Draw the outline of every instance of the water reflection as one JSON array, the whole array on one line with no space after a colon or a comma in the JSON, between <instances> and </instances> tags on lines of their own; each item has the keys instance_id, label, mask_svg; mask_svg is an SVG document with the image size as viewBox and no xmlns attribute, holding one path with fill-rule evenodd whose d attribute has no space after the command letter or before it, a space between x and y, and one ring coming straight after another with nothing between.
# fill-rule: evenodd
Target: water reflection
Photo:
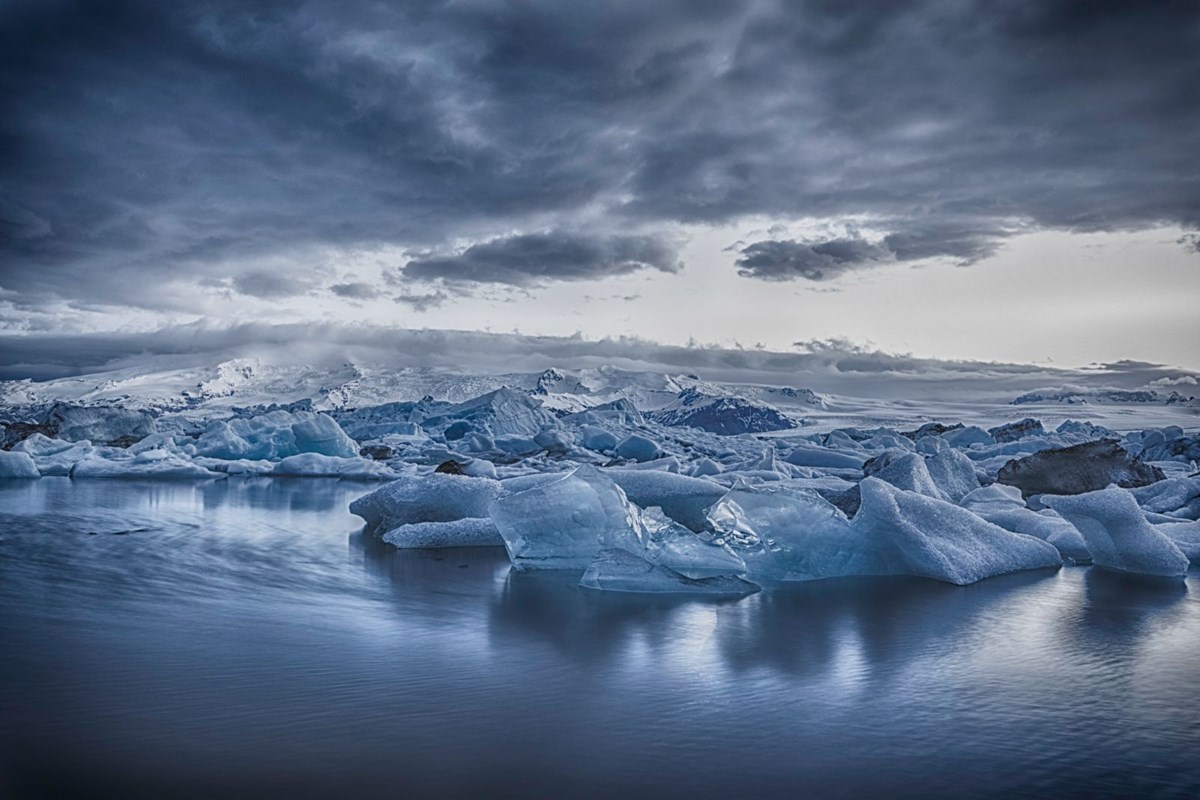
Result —
<instances>
[{"instance_id":1,"label":"water reflection","mask_svg":"<svg viewBox=\"0 0 1200 800\"><path fill-rule=\"evenodd\" d=\"M1138 794L1181 797L1200 780L1192 754L1199 750L1200 604L1181 582L1142 582L1094 569L1020 573L961 588L918 579L850 579L797 585L736 600L647 597L581 591L574 575L512 572L502 548L398 552L366 535L346 504L372 487L330 481L253 479L191 484L50 480L0 486L0 790L18 796L181 796L315 794L446 796L497 793L496 786L547 796L610 796L636 785L647 794L727 797L880 794L928 797Z\"/></svg>"}]
</instances>

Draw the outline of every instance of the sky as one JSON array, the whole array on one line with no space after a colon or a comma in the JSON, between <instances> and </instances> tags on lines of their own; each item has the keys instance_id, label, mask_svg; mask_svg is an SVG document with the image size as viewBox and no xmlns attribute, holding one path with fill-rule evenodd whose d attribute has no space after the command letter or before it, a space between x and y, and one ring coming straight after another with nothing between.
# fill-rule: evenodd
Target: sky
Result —
<instances>
[{"instance_id":1,"label":"sky","mask_svg":"<svg viewBox=\"0 0 1200 800\"><path fill-rule=\"evenodd\" d=\"M1200 3L1008 0L877 3L729 1L375 3L4 0L0 5L0 361L7 377L55 373L86 342L144 347L156 331L276 338L265 331L440 330L561 337L561 347L619 337L725 351L884 353L922 364L962 361L1073 367L1117 362L1200 368Z\"/></svg>"}]
</instances>

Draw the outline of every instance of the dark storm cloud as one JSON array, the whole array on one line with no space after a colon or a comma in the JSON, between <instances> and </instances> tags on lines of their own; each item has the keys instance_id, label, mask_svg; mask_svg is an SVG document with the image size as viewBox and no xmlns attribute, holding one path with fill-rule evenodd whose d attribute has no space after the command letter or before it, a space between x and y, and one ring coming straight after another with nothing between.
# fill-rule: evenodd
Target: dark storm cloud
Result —
<instances>
[{"instance_id":1,"label":"dark storm cloud","mask_svg":"<svg viewBox=\"0 0 1200 800\"><path fill-rule=\"evenodd\" d=\"M648 268L669 272L678 271L680 265L674 245L660 238L651 236L589 236L559 232L511 236L475 244L457 254L420 256L410 261L403 269L404 276L426 280L438 279L455 283L497 283L518 286L528 286L551 280L563 281L592 279L621 275Z\"/></svg>"},{"instance_id":2,"label":"dark storm cloud","mask_svg":"<svg viewBox=\"0 0 1200 800\"><path fill-rule=\"evenodd\" d=\"M450 298L448 293L439 291L422 294L416 293L404 293L395 295L393 299L397 303L406 305L416 312L423 312L444 305Z\"/></svg>"},{"instance_id":3,"label":"dark storm cloud","mask_svg":"<svg viewBox=\"0 0 1200 800\"><path fill-rule=\"evenodd\" d=\"M910 227L897 223L897 230L874 242L858 236L807 242L788 240L764 240L735 247L739 254L736 264L739 274L746 277L775 281L802 279L813 281L830 280L850 271L872 267L882 263L919 261L937 258L951 259L961 266L968 266L994 253L1011 231L997 224L965 224L949 221L926 227Z\"/></svg>"},{"instance_id":4,"label":"dark storm cloud","mask_svg":"<svg viewBox=\"0 0 1200 800\"><path fill-rule=\"evenodd\" d=\"M11 0L0 7L0 285L30 303L52 298L154 306L167 282L237 279L267 255L303 274L306 247L369 248L388 244L440 252L451 242L487 243L498 234L551 229L650 234L682 222L728 222L746 216L870 219L898 261L946 256L966 264L989 255L1010 229L1121 230L1167 223L1200 229L1200 103L1200 5L1188 0L1149 3L1029 0L856 4L818 0L805 2L421 3L190 2ZM461 256L418 260L425 276L520 283L583 277L578 268L513 267ZM613 275L612 262L600 259L593 275Z\"/></svg>"},{"instance_id":5,"label":"dark storm cloud","mask_svg":"<svg viewBox=\"0 0 1200 800\"><path fill-rule=\"evenodd\" d=\"M239 294L266 299L289 297L301 294L308 290L309 286L307 282L282 274L263 271L250 271L237 276L232 279L232 286Z\"/></svg>"},{"instance_id":6,"label":"dark storm cloud","mask_svg":"<svg viewBox=\"0 0 1200 800\"><path fill-rule=\"evenodd\" d=\"M798 242L790 240L769 240L753 243L741 249L737 264L739 274L743 276L776 281L800 278L816 281L832 279L845 272L877 262L889 256L888 251L863 239L837 239L813 243Z\"/></svg>"},{"instance_id":7,"label":"dark storm cloud","mask_svg":"<svg viewBox=\"0 0 1200 800\"><path fill-rule=\"evenodd\" d=\"M344 298L353 299L366 300L373 299L379 296L379 290L371 284L363 282L350 282L331 285L329 288L334 294Z\"/></svg>"}]
</instances>

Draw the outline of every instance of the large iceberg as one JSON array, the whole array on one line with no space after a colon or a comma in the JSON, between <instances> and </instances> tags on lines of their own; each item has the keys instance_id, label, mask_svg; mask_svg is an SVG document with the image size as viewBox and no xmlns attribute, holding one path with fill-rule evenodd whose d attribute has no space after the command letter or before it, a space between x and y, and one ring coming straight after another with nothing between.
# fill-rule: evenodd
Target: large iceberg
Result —
<instances>
[{"instance_id":1,"label":"large iceberg","mask_svg":"<svg viewBox=\"0 0 1200 800\"><path fill-rule=\"evenodd\" d=\"M1050 510L1038 512L1027 507L1019 489L1001 484L993 484L987 487L974 490L962 499L961 505L989 522L1011 531L1036 537L1047 541L1058 549L1064 560L1077 564L1091 562L1091 555L1082 536L1074 525L1060 517L1056 512Z\"/></svg>"},{"instance_id":2,"label":"large iceberg","mask_svg":"<svg viewBox=\"0 0 1200 800\"><path fill-rule=\"evenodd\" d=\"M851 525L851 530L862 539L864 548L880 574L912 574L963 585L996 575L1023 570L1062 566L1062 560L1057 549L1041 539L1006 530L963 508L944 501L896 488L877 478L867 478L860 484L861 506Z\"/></svg>"},{"instance_id":3,"label":"large iceberg","mask_svg":"<svg viewBox=\"0 0 1200 800\"><path fill-rule=\"evenodd\" d=\"M1124 488L1111 487L1101 490L1069 496L1043 496L1043 502L1073 524L1083 535L1095 564L1119 571L1155 576L1175 577L1186 575L1189 560L1167 533L1147 521L1132 494Z\"/></svg>"},{"instance_id":4,"label":"large iceberg","mask_svg":"<svg viewBox=\"0 0 1200 800\"><path fill-rule=\"evenodd\" d=\"M490 515L502 537L511 561L518 570L535 569L586 569L604 545L619 546L629 540L637 523L637 510L617 485L592 468L580 468L554 480L528 489L499 497L491 506Z\"/></svg>"}]
</instances>

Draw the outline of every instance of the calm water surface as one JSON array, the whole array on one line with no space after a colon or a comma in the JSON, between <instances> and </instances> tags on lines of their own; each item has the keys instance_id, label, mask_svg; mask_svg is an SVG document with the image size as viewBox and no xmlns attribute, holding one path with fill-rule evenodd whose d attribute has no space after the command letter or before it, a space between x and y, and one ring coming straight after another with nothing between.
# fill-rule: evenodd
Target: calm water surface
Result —
<instances>
[{"instance_id":1,"label":"calm water surface","mask_svg":"<svg viewBox=\"0 0 1200 800\"><path fill-rule=\"evenodd\" d=\"M0 797L530 796L541 797L1054 796L1195 797L1200 794L1200 582L1137 582L1092 568L1028 573L959 588L920 580L825 581L730 602L664 601L587 593L561 577L511 574L502 550L395 552L364 539L346 504L372 487L318 480L165 484L51 479L0 482Z\"/></svg>"}]
</instances>

